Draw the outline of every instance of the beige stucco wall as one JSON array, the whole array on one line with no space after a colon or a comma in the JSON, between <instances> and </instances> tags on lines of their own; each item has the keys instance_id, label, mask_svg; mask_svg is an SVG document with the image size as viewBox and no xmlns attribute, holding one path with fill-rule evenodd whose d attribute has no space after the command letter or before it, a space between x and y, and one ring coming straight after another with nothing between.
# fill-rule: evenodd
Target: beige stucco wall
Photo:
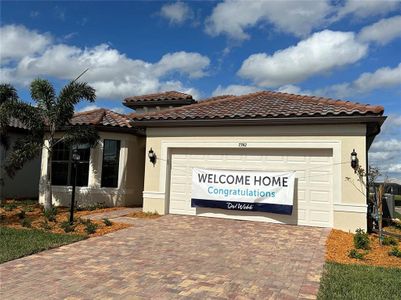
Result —
<instances>
[{"instance_id":1,"label":"beige stucco wall","mask_svg":"<svg viewBox=\"0 0 401 300\"><path fill-rule=\"evenodd\" d=\"M85 206L101 203L107 206L138 206L142 205L142 200L145 148L145 138L126 133L104 132L99 132L100 137L100 141L96 147L91 150L89 172L88 187L76 187L76 200L78 205ZM101 177L103 150L103 143L104 139L112 139L121 141L118 188L109 188L101 187ZM56 205L66 206L70 205L71 193L71 187L59 186L53 186L53 203ZM47 158L48 152L44 149L42 156L41 174L42 178L46 175L47 169ZM44 200L43 186L40 184L40 194L39 200L42 204Z\"/></svg>"},{"instance_id":2,"label":"beige stucco wall","mask_svg":"<svg viewBox=\"0 0 401 300\"><path fill-rule=\"evenodd\" d=\"M353 231L357 228L366 228L366 201L364 184L350 166L350 154L354 148L358 154L359 163L364 169L366 164L366 126L362 124L342 124L338 125L269 126L216 127L170 128L147 128L146 153L151 147L159 158L154 166L146 158L145 169L144 202L143 207L144 211L156 211L161 214L167 214L168 189L166 181L168 176L169 147L176 145L183 145L180 147L196 147L197 144L202 146L223 144L227 147L234 148L239 147L239 143L247 143L248 147L258 148L268 147L272 143L298 145L300 149L307 145L317 147L321 144L333 145L334 181L333 203L334 207L334 228Z\"/></svg>"}]
</instances>

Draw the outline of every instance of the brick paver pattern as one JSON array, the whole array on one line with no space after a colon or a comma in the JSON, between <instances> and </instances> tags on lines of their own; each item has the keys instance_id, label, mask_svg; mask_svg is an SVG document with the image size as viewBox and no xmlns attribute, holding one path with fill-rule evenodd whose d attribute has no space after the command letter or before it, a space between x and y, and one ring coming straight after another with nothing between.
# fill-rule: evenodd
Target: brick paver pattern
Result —
<instances>
[{"instance_id":1,"label":"brick paver pattern","mask_svg":"<svg viewBox=\"0 0 401 300\"><path fill-rule=\"evenodd\" d=\"M325 243L329 230L320 228L189 216L168 215L157 219L136 219L132 227L100 237L93 238L12 261L0 265L1 283L0 299L315 299L324 262L324 253Z\"/></svg>"}]
</instances>

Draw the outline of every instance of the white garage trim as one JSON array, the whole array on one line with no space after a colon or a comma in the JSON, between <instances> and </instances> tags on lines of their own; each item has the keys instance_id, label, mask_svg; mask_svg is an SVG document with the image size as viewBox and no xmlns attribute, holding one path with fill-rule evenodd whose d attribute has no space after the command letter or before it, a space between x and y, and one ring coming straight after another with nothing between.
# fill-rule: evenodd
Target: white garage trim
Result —
<instances>
[{"instance_id":1,"label":"white garage trim","mask_svg":"<svg viewBox=\"0 0 401 300\"><path fill-rule=\"evenodd\" d=\"M340 204L334 204L334 211L343 212L352 212L367 213L367 205L353 204L344 203Z\"/></svg>"}]
</instances>

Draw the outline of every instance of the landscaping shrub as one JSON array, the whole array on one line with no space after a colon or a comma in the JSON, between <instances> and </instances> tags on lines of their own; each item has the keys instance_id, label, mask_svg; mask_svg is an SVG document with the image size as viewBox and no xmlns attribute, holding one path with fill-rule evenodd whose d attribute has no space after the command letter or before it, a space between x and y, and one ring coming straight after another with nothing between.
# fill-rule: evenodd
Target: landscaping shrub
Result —
<instances>
[{"instance_id":1,"label":"landscaping shrub","mask_svg":"<svg viewBox=\"0 0 401 300\"><path fill-rule=\"evenodd\" d=\"M107 226L112 226L113 223L107 218L103 218L103 223Z\"/></svg>"},{"instance_id":2,"label":"landscaping shrub","mask_svg":"<svg viewBox=\"0 0 401 300\"><path fill-rule=\"evenodd\" d=\"M348 256L351 258L362 260L366 254L364 253L358 252L358 250L354 249L353 249L349 251Z\"/></svg>"},{"instance_id":3,"label":"landscaping shrub","mask_svg":"<svg viewBox=\"0 0 401 300\"><path fill-rule=\"evenodd\" d=\"M385 236L382 241L382 244L385 245L398 246L398 242L397 239L391 236Z\"/></svg>"},{"instance_id":4,"label":"landscaping shrub","mask_svg":"<svg viewBox=\"0 0 401 300\"><path fill-rule=\"evenodd\" d=\"M51 230L52 228L52 226L47 222L49 221L45 220L44 221L40 223L40 227L45 230Z\"/></svg>"},{"instance_id":5,"label":"landscaping shrub","mask_svg":"<svg viewBox=\"0 0 401 300\"><path fill-rule=\"evenodd\" d=\"M43 213L45 217L48 221L56 221L57 209L56 207L52 207L52 208L46 210L45 209Z\"/></svg>"},{"instance_id":6,"label":"landscaping shrub","mask_svg":"<svg viewBox=\"0 0 401 300\"><path fill-rule=\"evenodd\" d=\"M89 219L88 219L85 225L85 230L87 234L92 234L96 232L97 227L98 226L94 223Z\"/></svg>"},{"instance_id":7,"label":"landscaping shrub","mask_svg":"<svg viewBox=\"0 0 401 300\"><path fill-rule=\"evenodd\" d=\"M400 258L401 258L401 250L396 247L393 247L389 252L389 254L390 256L394 256Z\"/></svg>"},{"instance_id":8,"label":"landscaping shrub","mask_svg":"<svg viewBox=\"0 0 401 300\"><path fill-rule=\"evenodd\" d=\"M18 218L21 220L25 218L26 216L26 214L24 210L19 210L21 211L17 213Z\"/></svg>"},{"instance_id":9,"label":"landscaping shrub","mask_svg":"<svg viewBox=\"0 0 401 300\"><path fill-rule=\"evenodd\" d=\"M356 231L356 233L354 236L354 245L356 249L360 249L369 250L370 248L370 242L368 233L367 233L362 229L358 228Z\"/></svg>"},{"instance_id":10,"label":"landscaping shrub","mask_svg":"<svg viewBox=\"0 0 401 300\"><path fill-rule=\"evenodd\" d=\"M8 211L12 211L13 209L17 208L17 205L14 203L7 203L5 204L4 205L4 210Z\"/></svg>"},{"instance_id":11,"label":"landscaping shrub","mask_svg":"<svg viewBox=\"0 0 401 300\"><path fill-rule=\"evenodd\" d=\"M75 226L70 224L69 220L68 220L61 222L60 227L61 228L67 233L72 232L75 230Z\"/></svg>"},{"instance_id":12,"label":"landscaping shrub","mask_svg":"<svg viewBox=\"0 0 401 300\"><path fill-rule=\"evenodd\" d=\"M23 227L30 228L32 227L32 220L29 218L24 218L21 220L21 224Z\"/></svg>"}]
</instances>

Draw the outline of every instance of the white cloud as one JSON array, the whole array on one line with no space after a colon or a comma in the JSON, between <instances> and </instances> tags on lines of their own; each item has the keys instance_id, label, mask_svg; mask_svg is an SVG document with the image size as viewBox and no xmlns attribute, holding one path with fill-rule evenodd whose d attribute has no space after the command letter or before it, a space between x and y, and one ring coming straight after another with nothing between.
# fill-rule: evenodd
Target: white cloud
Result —
<instances>
[{"instance_id":1,"label":"white cloud","mask_svg":"<svg viewBox=\"0 0 401 300\"><path fill-rule=\"evenodd\" d=\"M295 85L289 84L287 85L285 85L278 88L277 91L280 92L292 94L303 95L310 95L313 93L310 91L301 89L300 87Z\"/></svg>"},{"instance_id":2,"label":"white cloud","mask_svg":"<svg viewBox=\"0 0 401 300\"><path fill-rule=\"evenodd\" d=\"M385 140L380 140L374 143L371 148L372 151L376 150L379 151L385 150L388 151L401 151L401 139L397 140L399 139L391 138L393 139Z\"/></svg>"},{"instance_id":3,"label":"white cloud","mask_svg":"<svg viewBox=\"0 0 401 300\"><path fill-rule=\"evenodd\" d=\"M169 53L163 56L159 62L155 66L155 72L161 75L165 74L173 70L175 70L181 73L188 74L192 78L198 78L202 77L206 75L204 71L205 67L211 63L209 58L198 53L192 53L181 51L182 52Z\"/></svg>"},{"instance_id":4,"label":"white cloud","mask_svg":"<svg viewBox=\"0 0 401 300\"><path fill-rule=\"evenodd\" d=\"M100 109L100 107L96 105L92 104L94 105L89 105L85 106L78 110L78 112L84 112L93 110Z\"/></svg>"},{"instance_id":5,"label":"white cloud","mask_svg":"<svg viewBox=\"0 0 401 300\"><path fill-rule=\"evenodd\" d=\"M394 164L390 166L389 165L388 172L395 173L401 173L401 164Z\"/></svg>"},{"instance_id":6,"label":"white cloud","mask_svg":"<svg viewBox=\"0 0 401 300\"><path fill-rule=\"evenodd\" d=\"M325 88L314 91L315 94L325 95L326 96L343 98L344 97L349 97L350 95L363 94L369 92L373 90L397 86L401 86L401 62L397 67L393 68L387 67L383 67L378 69L372 73L370 72L366 72L362 74L355 80L353 82L336 84Z\"/></svg>"},{"instance_id":7,"label":"white cloud","mask_svg":"<svg viewBox=\"0 0 401 300\"><path fill-rule=\"evenodd\" d=\"M220 85L218 85L218 87L213 91L212 96L227 95L242 95L251 93L256 92L260 90L261 89L253 86L239 85L231 85L224 87Z\"/></svg>"},{"instance_id":8,"label":"white cloud","mask_svg":"<svg viewBox=\"0 0 401 300\"><path fill-rule=\"evenodd\" d=\"M7 25L0 27L0 39L1 43L0 52L0 59L1 65L9 60L18 59L28 55L33 55L42 51L51 43L52 39L50 35L46 34L40 34L36 31L29 30L23 26L17 25Z\"/></svg>"},{"instance_id":9,"label":"white cloud","mask_svg":"<svg viewBox=\"0 0 401 300\"><path fill-rule=\"evenodd\" d=\"M247 32L250 28L263 26L266 24L271 25L274 29L300 37L306 36L312 31L333 23L347 17L365 18L371 16L383 15L396 10L400 7L400 1L386 0L359 0L337 1L324 0L316 1L296 1L292 0L268 1L230 0L225 0L214 7L211 15L207 18L205 28L206 32L212 36L225 35L234 40L243 40L251 38Z\"/></svg>"},{"instance_id":10,"label":"white cloud","mask_svg":"<svg viewBox=\"0 0 401 300\"><path fill-rule=\"evenodd\" d=\"M176 89L188 91L193 91L196 95L200 95L196 90L185 86L181 81L171 79L171 75L178 74L182 77L198 78L206 75L206 70L210 63L209 58L198 53L184 52L167 53L157 62L147 62L142 60L130 58L125 55L105 44L89 48L81 48L64 44L52 44L34 55L28 54L20 58L15 65L1 67L0 74L4 81L26 85L35 77L53 77L58 79L69 80L73 79L86 69L90 69L82 78L95 88L98 98L121 98L131 95L143 94L171 89ZM31 32L25 28L24 31Z\"/></svg>"},{"instance_id":11,"label":"white cloud","mask_svg":"<svg viewBox=\"0 0 401 300\"><path fill-rule=\"evenodd\" d=\"M401 160L400 161L401 153L401 133L400 129L401 121L401 115L397 114L390 114L387 119L382 126L380 134L376 138L369 151L369 163L374 166L379 167L383 175L387 175L391 177L396 177L400 178L400 168L399 168Z\"/></svg>"},{"instance_id":12,"label":"white cloud","mask_svg":"<svg viewBox=\"0 0 401 300\"><path fill-rule=\"evenodd\" d=\"M243 63L238 73L241 77L249 79L259 86L272 87L299 82L314 75L330 71L331 69L353 63L362 58L367 52L368 46L355 40L355 35L351 32L337 32L326 30L316 33L307 39L300 41L297 45L275 52L272 56L265 53L254 54L248 57Z\"/></svg>"},{"instance_id":13,"label":"white cloud","mask_svg":"<svg viewBox=\"0 0 401 300\"><path fill-rule=\"evenodd\" d=\"M395 0L347 0L343 6L338 6L337 17L338 19L342 18L348 15L353 15L359 18L363 18L378 15L382 15L391 12L399 7L400 1Z\"/></svg>"},{"instance_id":14,"label":"white cloud","mask_svg":"<svg viewBox=\"0 0 401 300\"><path fill-rule=\"evenodd\" d=\"M390 17L392 18L383 19L371 25L364 27L360 32L358 36L359 40L366 42L375 42L379 44L384 45L388 43L394 39L401 36L401 14L400 16Z\"/></svg>"},{"instance_id":15,"label":"white cloud","mask_svg":"<svg viewBox=\"0 0 401 300\"><path fill-rule=\"evenodd\" d=\"M166 4L162 6L160 13L160 15L168 20L169 20L170 24L180 24L184 23L187 19L189 19L193 18L193 13L191 9L188 4L181 2L176 2L174 3Z\"/></svg>"},{"instance_id":16,"label":"white cloud","mask_svg":"<svg viewBox=\"0 0 401 300\"><path fill-rule=\"evenodd\" d=\"M213 36L224 34L233 39L240 40L248 39L249 35L244 31L263 22L271 23L275 29L298 36L304 36L310 33L312 29L317 27L325 23L325 16L330 12L331 8L328 1L295 1L291 0L275 1L233 1L227 0L217 5L206 22L206 32Z\"/></svg>"}]
</instances>

